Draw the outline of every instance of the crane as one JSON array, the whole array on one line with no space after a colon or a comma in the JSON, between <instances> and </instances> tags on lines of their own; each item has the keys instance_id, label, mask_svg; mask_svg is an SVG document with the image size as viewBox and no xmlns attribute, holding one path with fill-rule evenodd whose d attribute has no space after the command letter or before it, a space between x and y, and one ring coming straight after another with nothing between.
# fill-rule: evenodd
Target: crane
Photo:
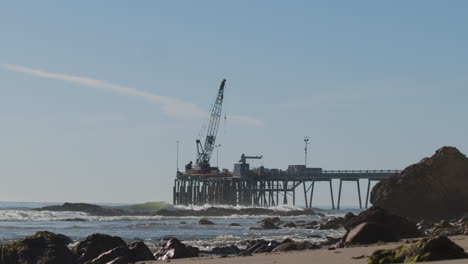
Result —
<instances>
[{"instance_id":1,"label":"crane","mask_svg":"<svg viewBox=\"0 0 468 264\"><path fill-rule=\"evenodd\" d=\"M200 170L204 171L209 170L210 166L210 160L215 144L217 133L219 126L221 115L222 105L224 97L224 91L226 79L223 79L221 83L215 100L210 110L210 116L208 126L206 132L206 137L203 145L201 139L205 132L205 126L202 126L199 136L196 140L197 150L197 157L196 164Z\"/></svg>"},{"instance_id":2,"label":"crane","mask_svg":"<svg viewBox=\"0 0 468 264\"><path fill-rule=\"evenodd\" d=\"M262 156L246 156L244 153L243 155L242 153L241 158L239 161L240 163L245 164L246 164L247 159L261 159L264 157Z\"/></svg>"}]
</instances>

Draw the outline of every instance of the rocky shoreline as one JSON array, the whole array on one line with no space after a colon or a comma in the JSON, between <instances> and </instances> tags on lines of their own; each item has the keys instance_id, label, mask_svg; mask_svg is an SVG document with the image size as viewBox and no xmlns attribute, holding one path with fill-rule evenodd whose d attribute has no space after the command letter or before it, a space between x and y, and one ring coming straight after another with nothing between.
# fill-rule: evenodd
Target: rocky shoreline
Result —
<instances>
[{"instance_id":1,"label":"rocky shoreline","mask_svg":"<svg viewBox=\"0 0 468 264\"><path fill-rule=\"evenodd\" d=\"M336 229L343 228L348 231L342 238L325 237L320 242L284 240L280 241L261 239L246 240L236 244L213 248L207 251L188 245L174 237L164 237L156 250L151 251L143 241L125 241L119 237L95 233L76 243L66 236L45 231L8 243L0 245L0 264L17 263L70 263L74 264L121 263L132 263L140 261L158 261L174 259L213 256L223 257L228 256L249 256L261 253L274 253L294 251L325 249L331 250L387 242L394 242L406 239L410 243L409 247L425 248L436 246L443 248L442 252L451 252L449 256L468 257L464 251L452 243L446 236L461 235L468 235L468 217L435 223L424 222L416 224L403 217L393 214L379 207L373 207L357 215L349 213L344 217L328 218L320 222L290 221L283 221L278 217L266 218L258 222L258 226L250 228L256 229L304 228L313 229ZM369 263L379 263L380 257L391 255L400 261L402 252L415 255L414 250L400 248L393 251L377 252L369 259ZM209 225L214 223L207 219L200 219L199 225ZM415 238L424 239L419 241Z\"/></svg>"},{"instance_id":2,"label":"rocky shoreline","mask_svg":"<svg viewBox=\"0 0 468 264\"><path fill-rule=\"evenodd\" d=\"M71 240L63 235L46 232L41 232L0 246L0 264L19 263L87 263L92 264L102 263L125 264L139 261L166 260L207 256L247 256L260 253L281 252L322 249L335 250L379 243L406 241L406 245L395 248L375 251L368 259L368 264L414 262L450 259L468 258L468 254L459 246L446 237L458 235L468 235L468 206L465 206L468 200L468 159L456 149L451 147L445 147L438 150L435 155L407 168L400 174L379 183L372 191L372 202L376 205L357 215L348 212L344 217L328 218L322 217L322 222L312 221L282 221L278 216L317 215L313 210L281 211L259 208L238 209L210 208L203 210L160 210L156 215L169 216L205 216L246 215L267 215L276 216L263 219L249 229L270 229L293 228L316 229L336 229L343 228L347 232L340 238L326 237L320 242L296 241L285 239L281 241L258 239L244 241L238 244L219 247L206 251L187 245L175 237L163 237L160 246L154 253L140 240L127 243L120 238L102 234L93 234L69 248ZM106 215L127 213L121 211L84 204L71 204L67 203L61 206L46 207L37 210L81 210L87 213ZM200 219L199 225L210 225L214 223L208 219Z\"/></svg>"}]
</instances>

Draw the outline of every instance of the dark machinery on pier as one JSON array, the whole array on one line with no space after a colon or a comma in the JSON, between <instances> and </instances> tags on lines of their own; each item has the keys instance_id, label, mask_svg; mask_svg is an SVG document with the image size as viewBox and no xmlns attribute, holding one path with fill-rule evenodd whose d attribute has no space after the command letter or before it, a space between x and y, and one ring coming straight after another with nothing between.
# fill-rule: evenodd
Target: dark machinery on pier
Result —
<instances>
[{"instance_id":1,"label":"dark machinery on pier","mask_svg":"<svg viewBox=\"0 0 468 264\"><path fill-rule=\"evenodd\" d=\"M210 161L213 150L214 149L221 116L222 105L224 97L224 91L226 79L223 79L221 83L219 88L218 93L212 106L210 110L210 116L208 126L203 125L198 137L196 140L197 150L197 157L195 167L191 162L186 165L186 173L191 174L210 174L218 172L218 167L210 167ZM202 145L202 138L205 134L206 132L205 140Z\"/></svg>"},{"instance_id":2,"label":"dark machinery on pier","mask_svg":"<svg viewBox=\"0 0 468 264\"><path fill-rule=\"evenodd\" d=\"M250 170L249 164L247 163L247 159L262 159L262 156L246 156L244 153L243 155L242 153L241 158L237 164L234 164L234 177L239 177L244 178L249 176Z\"/></svg>"}]
</instances>

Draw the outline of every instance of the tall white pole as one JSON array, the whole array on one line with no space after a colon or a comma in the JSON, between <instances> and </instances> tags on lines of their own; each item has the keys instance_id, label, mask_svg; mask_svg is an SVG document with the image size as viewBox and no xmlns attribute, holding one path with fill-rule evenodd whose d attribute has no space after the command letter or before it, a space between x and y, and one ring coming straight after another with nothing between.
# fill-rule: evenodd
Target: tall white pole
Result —
<instances>
[{"instance_id":1,"label":"tall white pole","mask_svg":"<svg viewBox=\"0 0 468 264\"><path fill-rule=\"evenodd\" d=\"M177 139L177 152L176 156L177 154L176 159L176 164L177 172L179 172L179 165L178 167L179 163L178 165L179 155L179 142Z\"/></svg>"},{"instance_id":2,"label":"tall white pole","mask_svg":"<svg viewBox=\"0 0 468 264\"><path fill-rule=\"evenodd\" d=\"M307 136L304 137L305 147L305 167L307 167L307 159L308 149L308 145L309 137Z\"/></svg>"}]
</instances>

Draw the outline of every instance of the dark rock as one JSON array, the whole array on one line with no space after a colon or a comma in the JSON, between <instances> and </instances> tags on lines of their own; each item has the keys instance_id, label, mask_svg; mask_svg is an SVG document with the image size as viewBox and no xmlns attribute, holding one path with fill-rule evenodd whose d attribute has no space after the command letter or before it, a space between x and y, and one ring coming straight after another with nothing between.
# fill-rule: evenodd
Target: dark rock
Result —
<instances>
[{"instance_id":1,"label":"dark rock","mask_svg":"<svg viewBox=\"0 0 468 264\"><path fill-rule=\"evenodd\" d=\"M450 219L460 217L468 211L468 164L468 158L453 147L444 147L436 151L432 157L423 159L419 163L409 166L399 174L390 178L383 180L376 184L371 193L371 202L394 213L414 219L419 220L423 219L432 220Z\"/></svg>"},{"instance_id":2,"label":"dark rock","mask_svg":"<svg viewBox=\"0 0 468 264\"><path fill-rule=\"evenodd\" d=\"M262 220L260 224L260 227L263 229L280 229L280 227L276 226L274 222L270 219L267 218L267 219Z\"/></svg>"},{"instance_id":3,"label":"dark rock","mask_svg":"<svg viewBox=\"0 0 468 264\"><path fill-rule=\"evenodd\" d=\"M42 208L32 209L39 211L64 211L83 212L87 213L91 215L100 216L114 216L131 215L131 213L119 209L111 208L107 208L97 205L93 204L81 203L65 203L62 205L47 206Z\"/></svg>"},{"instance_id":4,"label":"dark rock","mask_svg":"<svg viewBox=\"0 0 468 264\"><path fill-rule=\"evenodd\" d=\"M198 223L201 225L213 225L215 224L211 221L206 219L200 219Z\"/></svg>"},{"instance_id":5,"label":"dark rock","mask_svg":"<svg viewBox=\"0 0 468 264\"><path fill-rule=\"evenodd\" d=\"M260 227L249 227L249 230L262 230L262 228Z\"/></svg>"},{"instance_id":6,"label":"dark rock","mask_svg":"<svg viewBox=\"0 0 468 264\"><path fill-rule=\"evenodd\" d=\"M367 263L370 264L393 263L424 262L429 261L449 260L456 259L468 258L468 254L463 251L465 250L454 243L446 237L438 236L439 237L427 238L407 246L401 246L392 250L379 250L373 253Z\"/></svg>"},{"instance_id":7,"label":"dark rock","mask_svg":"<svg viewBox=\"0 0 468 264\"><path fill-rule=\"evenodd\" d=\"M273 249L279 245L280 245L280 243L274 240L273 240L269 242L268 245L269 248Z\"/></svg>"},{"instance_id":8,"label":"dark rock","mask_svg":"<svg viewBox=\"0 0 468 264\"><path fill-rule=\"evenodd\" d=\"M255 249L252 253L252 254L267 253L272 252L270 251L274 248L271 248L267 245L269 244L262 244L261 246Z\"/></svg>"},{"instance_id":9,"label":"dark rock","mask_svg":"<svg viewBox=\"0 0 468 264\"><path fill-rule=\"evenodd\" d=\"M89 262L86 263L89 264L105 264L112 261L123 257L128 259L128 253L129 255L128 249L126 246L122 245L122 246L117 247L103 253Z\"/></svg>"},{"instance_id":10,"label":"dark rock","mask_svg":"<svg viewBox=\"0 0 468 264\"><path fill-rule=\"evenodd\" d=\"M266 253L270 253L273 249L279 245L279 243L275 241L269 241L271 242L266 241L262 241L258 243L260 244L259 246L255 248L256 249L250 252L253 254Z\"/></svg>"},{"instance_id":11,"label":"dark rock","mask_svg":"<svg viewBox=\"0 0 468 264\"><path fill-rule=\"evenodd\" d=\"M159 251L154 254L154 256L157 260L161 260L176 259L183 258L198 257L199 255L199 249L195 247L188 246L183 243L177 239L175 238L170 238L164 245L164 246L159 249Z\"/></svg>"},{"instance_id":12,"label":"dark rock","mask_svg":"<svg viewBox=\"0 0 468 264\"><path fill-rule=\"evenodd\" d=\"M217 247L214 248L210 251L204 253L215 255L238 255L241 251L237 246L233 245L229 246L219 247Z\"/></svg>"},{"instance_id":13,"label":"dark rock","mask_svg":"<svg viewBox=\"0 0 468 264\"><path fill-rule=\"evenodd\" d=\"M56 234L58 238L62 239L63 243L66 245L73 243L73 240L67 236L62 234Z\"/></svg>"},{"instance_id":14,"label":"dark rock","mask_svg":"<svg viewBox=\"0 0 468 264\"><path fill-rule=\"evenodd\" d=\"M350 220L352 218L356 216L351 212L349 212L345 214L344 219L345 222Z\"/></svg>"},{"instance_id":15,"label":"dark rock","mask_svg":"<svg viewBox=\"0 0 468 264\"><path fill-rule=\"evenodd\" d=\"M313 221L309 222L301 226L304 227L306 229L317 229L318 225L318 222L316 221Z\"/></svg>"},{"instance_id":16,"label":"dark rock","mask_svg":"<svg viewBox=\"0 0 468 264\"><path fill-rule=\"evenodd\" d=\"M181 222L179 223L181 224L187 224L187 222L183 221Z\"/></svg>"},{"instance_id":17,"label":"dark rock","mask_svg":"<svg viewBox=\"0 0 468 264\"><path fill-rule=\"evenodd\" d=\"M429 236L433 231L433 224L425 220L420 220L416 225L419 231L425 236Z\"/></svg>"},{"instance_id":18,"label":"dark rock","mask_svg":"<svg viewBox=\"0 0 468 264\"><path fill-rule=\"evenodd\" d=\"M39 263L43 264L66 263L72 264L77 263L75 257L65 244L63 237L62 237L50 232L43 231L16 241L1 245L0 248L1 256L0 263L4 264L17 263Z\"/></svg>"},{"instance_id":19,"label":"dark rock","mask_svg":"<svg viewBox=\"0 0 468 264\"><path fill-rule=\"evenodd\" d=\"M278 217L271 217L273 218L267 217L269 218L265 218L257 222L257 223L261 223L266 221L271 222L277 224L282 222L280 218Z\"/></svg>"},{"instance_id":20,"label":"dark rock","mask_svg":"<svg viewBox=\"0 0 468 264\"><path fill-rule=\"evenodd\" d=\"M422 220L417 224L419 230L420 230L427 236L446 236L463 235L465 234L466 226L468 226L468 223L465 223L463 219L459 219L457 220L455 219L451 221L443 220L436 224L432 224L428 221Z\"/></svg>"},{"instance_id":21,"label":"dark rock","mask_svg":"<svg viewBox=\"0 0 468 264\"><path fill-rule=\"evenodd\" d=\"M63 221L72 222L86 222L87 220L83 218L66 218L68 219L64 219Z\"/></svg>"},{"instance_id":22,"label":"dark rock","mask_svg":"<svg viewBox=\"0 0 468 264\"><path fill-rule=\"evenodd\" d=\"M263 247L268 246L268 242L264 240L257 240L253 241L246 247L245 252L252 253L254 253L258 248L262 248Z\"/></svg>"},{"instance_id":23,"label":"dark rock","mask_svg":"<svg viewBox=\"0 0 468 264\"><path fill-rule=\"evenodd\" d=\"M119 237L96 233L91 235L87 237L82 241L77 244L72 250L72 251L77 258L79 263L84 263L94 259L103 253L120 246L126 246L126 243Z\"/></svg>"},{"instance_id":24,"label":"dark rock","mask_svg":"<svg viewBox=\"0 0 468 264\"><path fill-rule=\"evenodd\" d=\"M353 245L358 244L371 244L379 242L397 241L398 239L393 232L392 232L384 226L379 224L366 222L359 225L350 231L347 235L345 241L345 246Z\"/></svg>"},{"instance_id":25,"label":"dark rock","mask_svg":"<svg viewBox=\"0 0 468 264\"><path fill-rule=\"evenodd\" d=\"M253 254L275 252L283 251L298 250L313 249L320 248L319 244L307 242L295 242L288 238L280 242L274 241L266 241L262 239L256 240L252 240L247 242L246 249L237 255L244 256L248 256Z\"/></svg>"},{"instance_id":26,"label":"dark rock","mask_svg":"<svg viewBox=\"0 0 468 264\"><path fill-rule=\"evenodd\" d=\"M230 227L235 226L242 226L240 224L236 223L231 223L227 226L232 226Z\"/></svg>"},{"instance_id":27,"label":"dark rock","mask_svg":"<svg viewBox=\"0 0 468 264\"><path fill-rule=\"evenodd\" d=\"M468 216L466 216L461 218L456 222L461 223L468 223Z\"/></svg>"},{"instance_id":28,"label":"dark rock","mask_svg":"<svg viewBox=\"0 0 468 264\"><path fill-rule=\"evenodd\" d=\"M282 244L292 242L294 242L292 239L288 238L285 239L279 243Z\"/></svg>"},{"instance_id":29,"label":"dark rock","mask_svg":"<svg viewBox=\"0 0 468 264\"><path fill-rule=\"evenodd\" d=\"M130 262L145 261L151 260L155 260L153 253L150 250L143 241L137 241L130 243L128 246L128 258Z\"/></svg>"},{"instance_id":30,"label":"dark rock","mask_svg":"<svg viewBox=\"0 0 468 264\"><path fill-rule=\"evenodd\" d=\"M327 241L321 244L326 245L332 245L338 243L341 239L339 236L338 238L336 237L326 236Z\"/></svg>"},{"instance_id":31,"label":"dark rock","mask_svg":"<svg viewBox=\"0 0 468 264\"><path fill-rule=\"evenodd\" d=\"M242 256L249 256L253 254L264 253L268 253L272 251L275 247L277 247L280 243L274 240L269 242L264 240L253 240L255 241L250 241L245 250L242 251L237 255Z\"/></svg>"},{"instance_id":32,"label":"dark rock","mask_svg":"<svg viewBox=\"0 0 468 264\"><path fill-rule=\"evenodd\" d=\"M433 236L449 236L462 235L464 234L464 230L462 228L456 227L445 227L441 228L435 228L431 234Z\"/></svg>"},{"instance_id":33,"label":"dark rock","mask_svg":"<svg viewBox=\"0 0 468 264\"><path fill-rule=\"evenodd\" d=\"M295 223L293 222L281 222L279 225L279 227L286 228L295 228L297 227Z\"/></svg>"},{"instance_id":34,"label":"dark rock","mask_svg":"<svg viewBox=\"0 0 468 264\"><path fill-rule=\"evenodd\" d=\"M128 257L124 256L117 258L105 264L128 264L129 262L129 261Z\"/></svg>"},{"instance_id":35,"label":"dark rock","mask_svg":"<svg viewBox=\"0 0 468 264\"><path fill-rule=\"evenodd\" d=\"M325 222L321 223L318 225L318 229L337 229L342 228L345 221L346 220L342 217L337 217L326 220Z\"/></svg>"},{"instance_id":36,"label":"dark rock","mask_svg":"<svg viewBox=\"0 0 468 264\"><path fill-rule=\"evenodd\" d=\"M353 229L357 226L361 224L366 222L370 222L378 224L383 226L391 232L395 234L396 239L413 238L422 236L421 232L417 228L416 224L410 221L403 217L389 213L389 212L377 206L373 206L367 210L362 212L357 216L352 217L348 217L347 222L345 219L344 225L345 229L349 231Z\"/></svg>"},{"instance_id":37,"label":"dark rock","mask_svg":"<svg viewBox=\"0 0 468 264\"><path fill-rule=\"evenodd\" d=\"M445 220L442 220L438 223L435 225L439 228L451 228L455 227L451 224L450 223L450 222L444 219Z\"/></svg>"},{"instance_id":38,"label":"dark rock","mask_svg":"<svg viewBox=\"0 0 468 264\"><path fill-rule=\"evenodd\" d=\"M284 243L274 248L271 252L280 252L295 251L312 249L316 249L320 248L320 245L315 244L307 242L287 242L289 243Z\"/></svg>"}]
</instances>

